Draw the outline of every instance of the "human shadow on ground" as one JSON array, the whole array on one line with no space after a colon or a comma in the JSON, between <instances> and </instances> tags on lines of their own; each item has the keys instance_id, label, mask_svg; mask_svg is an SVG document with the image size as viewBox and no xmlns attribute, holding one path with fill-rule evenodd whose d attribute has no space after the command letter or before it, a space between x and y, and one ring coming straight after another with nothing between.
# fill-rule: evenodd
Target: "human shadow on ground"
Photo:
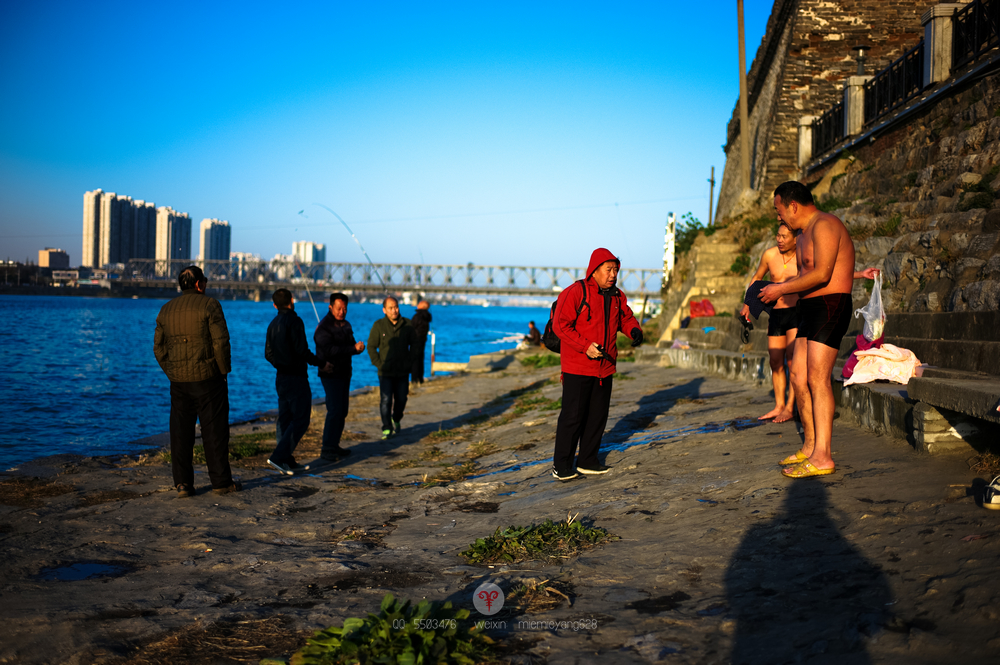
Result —
<instances>
[{"instance_id":1,"label":"human shadow on ground","mask_svg":"<svg viewBox=\"0 0 1000 665\"><path fill-rule=\"evenodd\" d=\"M866 648L866 639L874 636L886 625L891 593L887 578L878 565L868 560L840 535L838 527L829 516L827 489L820 479L799 479L788 488L780 515L749 528L733 557L725 575L726 591L730 614L736 624L729 661L735 665L766 663L806 662L814 658L824 662L861 664L874 662Z\"/></svg>"},{"instance_id":2,"label":"human shadow on ground","mask_svg":"<svg viewBox=\"0 0 1000 665\"><path fill-rule=\"evenodd\" d=\"M453 416L416 425L408 426L404 416L402 431L388 439L365 441L350 445L352 454L334 466L330 470L350 468L358 463L374 457L391 458L397 456L396 449L419 441L436 432L445 432L471 424L480 424L504 413L518 397L543 387L548 383L548 378L543 378L507 392L479 405L471 405L467 411ZM441 436L438 443L447 443L450 439Z\"/></svg>"},{"instance_id":3,"label":"human shadow on ground","mask_svg":"<svg viewBox=\"0 0 1000 665\"><path fill-rule=\"evenodd\" d=\"M602 440L602 444L623 442L632 435L649 427L658 415L666 413L681 399L693 399L699 396L701 386L706 380L702 377L697 377L683 384L667 387L640 398L636 404L635 410L621 417L615 424L611 430L605 432Z\"/></svg>"}]
</instances>

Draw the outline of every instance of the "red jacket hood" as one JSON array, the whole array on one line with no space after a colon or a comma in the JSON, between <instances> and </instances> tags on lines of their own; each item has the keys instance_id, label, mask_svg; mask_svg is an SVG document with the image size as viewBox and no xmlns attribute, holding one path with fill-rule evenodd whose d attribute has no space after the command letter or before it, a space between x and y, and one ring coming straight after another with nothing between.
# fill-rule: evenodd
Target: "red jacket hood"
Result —
<instances>
[{"instance_id":1,"label":"red jacket hood","mask_svg":"<svg viewBox=\"0 0 1000 665\"><path fill-rule=\"evenodd\" d=\"M604 248L597 248L592 254L588 266L586 275L589 279L598 267L605 262L610 261L614 261L618 263L620 269L620 260L608 250Z\"/></svg>"}]
</instances>

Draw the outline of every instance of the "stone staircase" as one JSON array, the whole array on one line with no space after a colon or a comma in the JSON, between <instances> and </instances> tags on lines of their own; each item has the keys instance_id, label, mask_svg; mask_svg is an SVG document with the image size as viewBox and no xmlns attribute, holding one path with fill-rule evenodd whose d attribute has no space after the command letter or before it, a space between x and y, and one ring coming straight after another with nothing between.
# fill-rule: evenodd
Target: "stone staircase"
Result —
<instances>
[{"instance_id":1,"label":"stone staircase","mask_svg":"<svg viewBox=\"0 0 1000 665\"><path fill-rule=\"evenodd\" d=\"M690 252L689 260L692 267L685 282L673 291L668 304L672 309L666 311L664 316L665 326L659 342L669 345L681 327L681 322L689 313L689 301L706 299L711 301L717 313L726 312L734 313L741 304L747 280L745 276L733 276L728 272L739 251L739 245L729 242L713 242L711 237L698 236Z\"/></svg>"}]
</instances>

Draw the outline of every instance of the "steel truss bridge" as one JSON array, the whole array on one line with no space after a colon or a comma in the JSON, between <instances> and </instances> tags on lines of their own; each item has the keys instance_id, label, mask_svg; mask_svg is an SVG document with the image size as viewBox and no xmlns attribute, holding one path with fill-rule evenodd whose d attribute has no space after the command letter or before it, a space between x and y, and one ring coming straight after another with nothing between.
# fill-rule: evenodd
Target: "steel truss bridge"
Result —
<instances>
[{"instance_id":1,"label":"steel truss bridge","mask_svg":"<svg viewBox=\"0 0 1000 665\"><path fill-rule=\"evenodd\" d=\"M128 286L165 287L176 285L177 275L189 265L199 265L209 278L210 288L264 292L282 287L320 289L327 291L348 291L375 295L385 292L404 292L506 296L549 296L584 277L584 268L521 266L391 264L374 264L385 284L384 289L371 265L366 263L320 263L302 264L292 261L234 259L227 261L204 261L132 259L108 270L110 281ZM623 268L618 277L618 285L629 298L659 298L663 269Z\"/></svg>"}]
</instances>

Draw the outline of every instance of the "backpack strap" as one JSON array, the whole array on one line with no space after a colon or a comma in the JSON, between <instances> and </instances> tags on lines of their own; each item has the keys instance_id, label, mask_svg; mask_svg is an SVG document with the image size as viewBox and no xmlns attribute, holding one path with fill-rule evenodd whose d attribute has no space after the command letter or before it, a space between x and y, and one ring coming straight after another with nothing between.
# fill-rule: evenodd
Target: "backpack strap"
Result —
<instances>
[{"instance_id":1,"label":"backpack strap","mask_svg":"<svg viewBox=\"0 0 1000 665\"><path fill-rule=\"evenodd\" d=\"M585 280L578 280L578 282L581 286L583 290L583 297L581 302L576 311L576 318L578 318L584 306L586 306L588 310L588 322L591 318L591 308L587 300L587 290Z\"/></svg>"}]
</instances>

